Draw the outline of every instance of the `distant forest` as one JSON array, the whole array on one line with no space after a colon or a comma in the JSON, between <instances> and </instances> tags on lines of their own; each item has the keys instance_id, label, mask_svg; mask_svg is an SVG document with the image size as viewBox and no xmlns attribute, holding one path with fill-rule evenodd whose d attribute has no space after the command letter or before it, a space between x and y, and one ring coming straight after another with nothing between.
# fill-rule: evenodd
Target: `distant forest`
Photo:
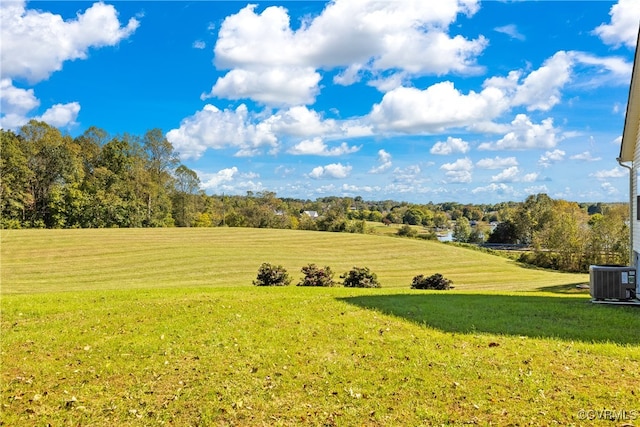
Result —
<instances>
[{"instance_id":1,"label":"distant forest","mask_svg":"<svg viewBox=\"0 0 640 427\"><path fill-rule=\"evenodd\" d=\"M44 122L32 121L17 131L0 130L0 228L205 227L219 226L296 229L340 232L367 233L370 223L401 224L398 235L415 237L418 229L424 230L422 237L436 238L436 232L450 229L456 242L519 244L532 250L521 254L521 260L545 267L582 272L591 264L626 264L629 255L628 204L582 203L554 200L545 194L530 195L525 201L490 204L429 203L417 204L391 200L367 201L359 197L325 197L314 200L280 198L273 192L249 192L245 195L207 195L200 188L200 180L195 172L179 162L177 154L160 129L149 130L142 136L128 134L111 136L104 130L92 127L75 139Z\"/></svg>"}]
</instances>

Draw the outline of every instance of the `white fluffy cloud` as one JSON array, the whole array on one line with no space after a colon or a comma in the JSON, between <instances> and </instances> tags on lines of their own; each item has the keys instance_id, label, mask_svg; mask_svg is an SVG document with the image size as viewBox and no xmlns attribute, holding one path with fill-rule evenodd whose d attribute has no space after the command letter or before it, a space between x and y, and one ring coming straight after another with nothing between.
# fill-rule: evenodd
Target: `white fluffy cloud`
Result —
<instances>
[{"instance_id":1,"label":"white fluffy cloud","mask_svg":"<svg viewBox=\"0 0 640 427\"><path fill-rule=\"evenodd\" d=\"M1 111L5 114L10 114L25 115L30 111L38 107L41 102L35 97L33 89L24 89L15 87L10 79L6 78L0 79L0 105Z\"/></svg>"},{"instance_id":2,"label":"white fluffy cloud","mask_svg":"<svg viewBox=\"0 0 640 427\"><path fill-rule=\"evenodd\" d=\"M525 114L518 114L515 119L511 122L511 131L507 133L504 137L494 143L484 143L477 147L481 150L516 150L542 148L554 148L559 141L558 130L553 125L553 120L550 118L544 120L539 124L534 124Z\"/></svg>"},{"instance_id":3,"label":"white fluffy cloud","mask_svg":"<svg viewBox=\"0 0 640 427\"><path fill-rule=\"evenodd\" d=\"M618 167L608 170L601 170L589 175L601 180L613 178L619 178L627 176L628 172L624 169L620 167Z\"/></svg>"},{"instance_id":4,"label":"white fluffy cloud","mask_svg":"<svg viewBox=\"0 0 640 427\"><path fill-rule=\"evenodd\" d=\"M40 116L34 119L43 121L55 127L63 127L75 124L75 121L80 110L80 105L76 101L71 103L63 104L56 104L48 109Z\"/></svg>"},{"instance_id":5,"label":"white fluffy cloud","mask_svg":"<svg viewBox=\"0 0 640 427\"><path fill-rule=\"evenodd\" d=\"M542 66L528 75L517 89L512 102L513 106L523 105L527 105L527 110L531 111L536 110L547 111L560 102L560 89L570 80L572 61L567 52L559 51L550 58L546 60Z\"/></svg>"},{"instance_id":6,"label":"white fluffy cloud","mask_svg":"<svg viewBox=\"0 0 640 427\"><path fill-rule=\"evenodd\" d=\"M518 164L518 160L514 157L510 157L504 158L497 156L493 159L489 158L482 159L476 162L476 167L483 169L500 169L519 165Z\"/></svg>"},{"instance_id":7,"label":"white fluffy cloud","mask_svg":"<svg viewBox=\"0 0 640 427\"><path fill-rule=\"evenodd\" d=\"M439 141L434 144L430 151L431 154L444 155L448 155L456 153L464 154L468 152L470 148L469 143L459 138L448 137L446 141Z\"/></svg>"},{"instance_id":8,"label":"white fluffy cloud","mask_svg":"<svg viewBox=\"0 0 640 427\"><path fill-rule=\"evenodd\" d=\"M368 172L374 174L382 173L386 171L391 168L392 164L392 155L383 149L378 151L378 166L374 167Z\"/></svg>"},{"instance_id":9,"label":"white fluffy cloud","mask_svg":"<svg viewBox=\"0 0 640 427\"><path fill-rule=\"evenodd\" d=\"M340 156L357 152L362 147L354 146L349 146L345 141L338 146L330 148L327 145L321 138L317 137L317 138L302 141L288 150L288 153L295 155L307 155L330 156Z\"/></svg>"},{"instance_id":10,"label":"white fluffy cloud","mask_svg":"<svg viewBox=\"0 0 640 427\"><path fill-rule=\"evenodd\" d=\"M630 48L636 45L638 34L638 24L640 20L640 3L636 0L619 0L617 4L613 5L610 10L611 21L607 24L602 24L593 31L607 44L616 46L625 45Z\"/></svg>"},{"instance_id":11,"label":"white fluffy cloud","mask_svg":"<svg viewBox=\"0 0 640 427\"><path fill-rule=\"evenodd\" d=\"M569 158L572 160L576 160L588 162L598 161L602 159L599 157L593 157L593 155L588 151L586 151L581 153L574 155Z\"/></svg>"},{"instance_id":12,"label":"white fluffy cloud","mask_svg":"<svg viewBox=\"0 0 640 427\"><path fill-rule=\"evenodd\" d=\"M203 95L203 98L215 96L230 99L251 99L264 104L280 106L304 104L311 104L315 102L315 98L319 90L318 86L321 76L313 68L305 67L273 67L253 70L235 69L218 79L209 94Z\"/></svg>"},{"instance_id":13,"label":"white fluffy cloud","mask_svg":"<svg viewBox=\"0 0 640 427\"><path fill-rule=\"evenodd\" d=\"M323 166L317 166L307 175L311 178L318 179L328 178L335 179L346 178L351 173L352 167L347 165L346 167L340 163L336 163Z\"/></svg>"},{"instance_id":14,"label":"white fluffy cloud","mask_svg":"<svg viewBox=\"0 0 640 427\"><path fill-rule=\"evenodd\" d=\"M540 158L538 163L543 167L548 167L555 163L563 161L566 154L563 150L556 149L552 151L546 151Z\"/></svg>"},{"instance_id":15,"label":"white fluffy cloud","mask_svg":"<svg viewBox=\"0 0 640 427\"><path fill-rule=\"evenodd\" d=\"M335 120L329 119L325 121L318 112L311 110L304 106L296 106L285 110L280 110L264 120L264 126L268 127L275 134L279 134L296 137L310 137L330 135L336 135L341 133Z\"/></svg>"},{"instance_id":16,"label":"white fluffy cloud","mask_svg":"<svg viewBox=\"0 0 640 427\"><path fill-rule=\"evenodd\" d=\"M498 174L494 176L492 176L491 181L494 182L512 182L516 181L520 172L519 168L515 165L504 170Z\"/></svg>"},{"instance_id":17,"label":"white fluffy cloud","mask_svg":"<svg viewBox=\"0 0 640 427\"><path fill-rule=\"evenodd\" d=\"M473 162L468 158L464 158L454 161L456 162L443 164L440 169L445 171L446 181L450 183L467 183L471 182L472 178Z\"/></svg>"},{"instance_id":18,"label":"white fluffy cloud","mask_svg":"<svg viewBox=\"0 0 640 427\"><path fill-rule=\"evenodd\" d=\"M169 131L166 136L183 158L198 158L209 148L218 149L232 147L238 149L236 155L249 155L265 147L273 149L277 146L278 140L267 125L263 123L252 124L247 108L244 104L233 110L220 110L212 105L206 105L202 110L191 116L182 120L180 127Z\"/></svg>"},{"instance_id":19,"label":"white fluffy cloud","mask_svg":"<svg viewBox=\"0 0 640 427\"><path fill-rule=\"evenodd\" d=\"M40 101L35 97L33 89L24 89L15 87L10 79L1 79L0 84L0 127L7 129L15 129L25 124L31 119L40 120L44 121L53 126L60 127L65 127L75 124L76 119L80 109L80 105L76 102L64 104L56 104L48 109L41 116L30 116L29 113L40 105Z\"/></svg>"},{"instance_id":20,"label":"white fluffy cloud","mask_svg":"<svg viewBox=\"0 0 640 427\"><path fill-rule=\"evenodd\" d=\"M122 28L118 19L118 13L114 7L100 2L94 4L82 13L78 13L76 19L64 21L60 15L25 8L25 1L5 1L0 4L0 37L2 41L0 56L3 76L13 78L21 77L33 83L46 79L54 72L60 70L64 61L87 58L89 48L115 45L132 34L139 27L139 22L133 18Z\"/></svg>"},{"instance_id":21,"label":"white fluffy cloud","mask_svg":"<svg viewBox=\"0 0 640 427\"><path fill-rule=\"evenodd\" d=\"M316 138L331 137L354 137L371 133L365 127L354 121L339 123L332 119L324 119L317 113L302 105L279 111L265 118L258 114L251 114L244 103L234 110L221 110L209 103L201 110L182 120L179 127L168 132L166 136L183 158L199 158L207 149L238 148L237 155L251 155L259 153L263 148L268 148L271 153L277 150L283 138L306 138L311 140L292 150L309 150L319 147L313 142ZM345 145L328 149L323 155L337 155L355 152L357 147L349 147Z\"/></svg>"},{"instance_id":22,"label":"white fluffy cloud","mask_svg":"<svg viewBox=\"0 0 640 427\"><path fill-rule=\"evenodd\" d=\"M512 197L518 195L518 192L515 191L514 188L504 183L492 183L488 185L483 187L477 187L470 191L472 194L485 193L489 193L509 196Z\"/></svg>"},{"instance_id":23,"label":"white fluffy cloud","mask_svg":"<svg viewBox=\"0 0 640 427\"><path fill-rule=\"evenodd\" d=\"M210 173L198 172L198 176L200 177L201 181L201 187L206 190L213 190L218 188L223 184L231 182L239 173L238 168L234 166L234 167L223 169L217 172L212 174Z\"/></svg>"},{"instance_id":24,"label":"white fluffy cloud","mask_svg":"<svg viewBox=\"0 0 640 427\"><path fill-rule=\"evenodd\" d=\"M397 88L385 94L381 102L373 106L369 119L379 129L383 131L393 131L411 133L431 133L442 132L448 128L468 126L478 121L492 120L508 108L508 101L501 90L489 86L479 93L471 91L466 96L457 90L452 82L447 81L435 84L424 90L406 87Z\"/></svg>"},{"instance_id":25,"label":"white fluffy cloud","mask_svg":"<svg viewBox=\"0 0 640 427\"><path fill-rule=\"evenodd\" d=\"M249 98L270 105L288 105L313 102L319 90L320 69L344 69L334 81L340 84L351 84L369 75L374 82L380 72L390 71L400 78L384 78L389 89L400 84L405 76L456 73L477 73L482 69L475 64L475 59L487 45L487 40L481 36L474 40L469 40L459 35L451 36L446 32L460 14L472 15L479 9L476 0L443 0L436 2L426 2L419 0L399 0L394 2L337 0L328 4L319 16L307 19L297 30L293 30L287 10L280 6L267 7L260 13L256 12L257 5L251 4L225 19L221 25L214 50L216 67L231 70L216 82L210 95L233 98Z\"/></svg>"}]
</instances>

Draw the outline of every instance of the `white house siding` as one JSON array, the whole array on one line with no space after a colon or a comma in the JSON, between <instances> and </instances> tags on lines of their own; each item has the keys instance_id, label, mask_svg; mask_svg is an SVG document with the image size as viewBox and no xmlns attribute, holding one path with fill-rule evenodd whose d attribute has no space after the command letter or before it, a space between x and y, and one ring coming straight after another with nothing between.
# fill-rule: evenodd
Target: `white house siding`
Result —
<instances>
[{"instance_id":1,"label":"white house siding","mask_svg":"<svg viewBox=\"0 0 640 427\"><path fill-rule=\"evenodd\" d=\"M634 153L633 170L633 177L636 178L632 180L630 191L633 196L632 211L630 220L634 221L633 234L633 249L636 254L635 259L637 265L638 256L637 254L640 254L640 220L638 220L638 198L639 192L638 181L640 177L640 121L639 119L637 125L639 130L636 134L636 140ZM636 269L640 266L636 265Z\"/></svg>"}]
</instances>

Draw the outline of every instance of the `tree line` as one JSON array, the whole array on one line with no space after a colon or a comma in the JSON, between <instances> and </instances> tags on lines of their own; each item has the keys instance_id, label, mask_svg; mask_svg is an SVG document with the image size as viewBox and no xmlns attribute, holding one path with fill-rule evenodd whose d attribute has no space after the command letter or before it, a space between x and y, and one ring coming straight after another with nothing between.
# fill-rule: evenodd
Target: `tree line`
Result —
<instances>
[{"instance_id":1,"label":"tree line","mask_svg":"<svg viewBox=\"0 0 640 427\"><path fill-rule=\"evenodd\" d=\"M533 249L522 256L523 261L557 269L583 271L589 264L614 263L625 264L629 254L628 204L584 204L552 199L545 194L531 195L523 202L505 202L494 204L460 204L456 202L415 204L390 200L367 201L359 197L324 197L313 200L279 198L273 191L249 192L244 195L207 195L201 190L198 175L180 162L174 148L159 129L151 129L141 136L127 134L113 136L94 126L74 138L41 121L31 121L16 132L0 129L0 228L91 228L114 227L213 227L217 226L297 229L342 232L365 233L370 223L405 224L398 234L410 236L417 229L427 230L426 236L436 238L436 231L452 229L457 242L519 244Z\"/></svg>"}]
</instances>

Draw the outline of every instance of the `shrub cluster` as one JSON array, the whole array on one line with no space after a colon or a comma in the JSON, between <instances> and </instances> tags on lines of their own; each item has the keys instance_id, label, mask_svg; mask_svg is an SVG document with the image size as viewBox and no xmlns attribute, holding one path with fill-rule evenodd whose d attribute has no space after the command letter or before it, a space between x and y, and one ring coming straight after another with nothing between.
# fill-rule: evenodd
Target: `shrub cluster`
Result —
<instances>
[{"instance_id":1,"label":"shrub cluster","mask_svg":"<svg viewBox=\"0 0 640 427\"><path fill-rule=\"evenodd\" d=\"M314 264L309 264L300 269L304 276L296 286L306 286L329 287L334 286L338 283L333 279L334 273L329 266L321 268ZM256 279L252 283L257 286L286 286L290 284L291 280L285 268L280 265L275 265L268 263L263 263L259 268ZM366 267L354 267L351 271L347 272L340 276L343 280L343 286L348 287L373 288L377 288L381 287L376 275Z\"/></svg>"},{"instance_id":2,"label":"shrub cluster","mask_svg":"<svg viewBox=\"0 0 640 427\"><path fill-rule=\"evenodd\" d=\"M451 288L452 281L443 277L441 274L437 273L427 277L423 275L419 275L414 277L412 281L411 288L414 289L422 289L443 290L447 290Z\"/></svg>"},{"instance_id":3,"label":"shrub cluster","mask_svg":"<svg viewBox=\"0 0 640 427\"><path fill-rule=\"evenodd\" d=\"M368 267L353 267L350 271L340 276L344 281L343 283L345 287L372 288L380 288L381 286L377 278L376 274L370 271Z\"/></svg>"},{"instance_id":4,"label":"shrub cluster","mask_svg":"<svg viewBox=\"0 0 640 427\"><path fill-rule=\"evenodd\" d=\"M332 287L338 285L334 278L334 273L328 265L322 268L312 263L302 267L301 271L304 276L296 286ZM259 268L257 276L253 283L255 286L287 286L292 282L284 266L267 263L263 263ZM376 274L371 271L368 267L360 267L354 266L351 270L341 275L342 283L344 287L362 288L380 288L381 286ZM420 275L414 277L411 284L411 289L420 289L447 290L451 288L452 281L443 277L441 274L437 273L430 276Z\"/></svg>"},{"instance_id":5,"label":"shrub cluster","mask_svg":"<svg viewBox=\"0 0 640 427\"><path fill-rule=\"evenodd\" d=\"M269 263L262 263L259 268L256 280L252 283L257 286L286 286L291 283L291 279L283 266L279 265L273 265Z\"/></svg>"},{"instance_id":6,"label":"shrub cluster","mask_svg":"<svg viewBox=\"0 0 640 427\"><path fill-rule=\"evenodd\" d=\"M318 267L316 264L310 264L301 268L301 271L304 275L303 279L299 282L297 286L310 286L331 287L336 285L336 283L333 279L334 273L328 265L323 268Z\"/></svg>"}]
</instances>

